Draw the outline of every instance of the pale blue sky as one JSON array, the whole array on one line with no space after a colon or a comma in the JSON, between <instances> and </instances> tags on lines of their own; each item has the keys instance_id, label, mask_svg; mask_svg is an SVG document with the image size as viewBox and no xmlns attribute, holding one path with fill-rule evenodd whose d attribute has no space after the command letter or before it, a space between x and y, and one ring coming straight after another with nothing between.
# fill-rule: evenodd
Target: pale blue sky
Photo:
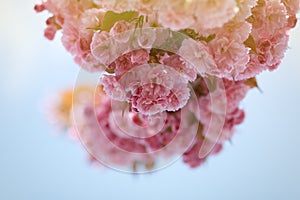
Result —
<instances>
[{"instance_id":1,"label":"pale blue sky","mask_svg":"<svg viewBox=\"0 0 300 200\"><path fill-rule=\"evenodd\" d=\"M171 199L176 200L185 199L194 200L198 199L211 200L263 200L267 199L280 200L286 199L293 200L300 200L300 117L300 33L299 26L292 32L290 46L283 63L278 70L272 73L266 72L259 77L259 81L263 94L254 89L247 97L242 106L247 110L247 119L239 128L231 143L227 144L223 152L216 157L212 157L208 162L199 169L191 170L180 161L165 169L153 174L135 176L108 170L100 170L87 164L86 153L80 145L63 136L58 135L45 120L41 108L46 97L65 87L72 86L78 70L71 57L63 48L58 37L54 42L50 42L43 38L43 31L46 14L36 15L32 9L34 0L13 0L7 1L1 0L0 37L0 92L1 96L0 113L1 126L0 131L0 199L7 200L64 200L69 199L76 200L87 199L91 200L130 199Z\"/></svg>"}]
</instances>

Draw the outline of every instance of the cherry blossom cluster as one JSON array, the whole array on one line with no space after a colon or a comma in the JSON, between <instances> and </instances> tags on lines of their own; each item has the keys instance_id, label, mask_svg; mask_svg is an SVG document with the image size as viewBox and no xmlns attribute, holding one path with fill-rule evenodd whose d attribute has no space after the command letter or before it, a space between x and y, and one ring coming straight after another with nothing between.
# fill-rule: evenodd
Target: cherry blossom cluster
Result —
<instances>
[{"instance_id":1,"label":"cherry blossom cluster","mask_svg":"<svg viewBox=\"0 0 300 200\"><path fill-rule=\"evenodd\" d=\"M236 83L223 79L218 80L219 84L225 82L224 86L226 99L224 107L228 108L227 112L223 114L220 104L224 104L223 98L217 99L218 106L212 109L212 102L211 95L220 96L222 92L216 88L212 93L203 78L198 78L193 86L196 93L196 101L189 103L186 109L174 112L168 112L152 115L145 115L133 110L129 104L125 105L116 101L112 103L111 99L104 92L101 85L94 92L94 88L90 86L82 86L67 90L62 92L55 101L54 105L51 109L52 119L60 119L54 123L65 127L68 131L70 137L83 143L89 153L90 160L94 163L101 163L107 166L127 171L131 170L136 171L138 167L142 171L157 169L169 164L170 160L177 159L182 155L183 162L194 168L199 166L205 162L210 156L218 154L223 149L223 144L231 138L235 130L235 126L243 122L245 115L244 111L239 108L239 103L251 88L251 84L241 81ZM210 140L208 124L212 123L212 115L225 120L222 126L221 133L216 143L206 156L199 158L199 152L203 144L206 139ZM200 112L196 112L195 106L199 106ZM216 127L220 124L211 124L210 127ZM220 123L217 119L216 123Z\"/></svg>"},{"instance_id":2,"label":"cherry blossom cluster","mask_svg":"<svg viewBox=\"0 0 300 200\"><path fill-rule=\"evenodd\" d=\"M63 94L52 111L61 124L76 132L94 160L99 160L111 166L132 166L136 170L140 164L149 169L157 168L157 164L177 155L183 155L183 161L192 167L196 167L203 163L209 155L220 153L224 143L232 138L236 126L242 123L246 114L240 107L240 103L251 88L257 87L256 76L265 70L274 71L280 64L288 47L289 31L297 25L297 14L300 4L299 0L168 0L46 0L34 6L37 13L46 10L52 14L46 21L45 37L52 40L58 31L62 31L62 42L67 51L73 55L76 63L91 73L102 73L98 84L102 91L95 94L96 98L86 96L83 100L76 100L73 93ZM79 93L84 91L89 94L93 91L90 87L83 89L74 88ZM69 96L74 97L71 104ZM71 112L75 112L74 118Z\"/></svg>"}]
</instances>

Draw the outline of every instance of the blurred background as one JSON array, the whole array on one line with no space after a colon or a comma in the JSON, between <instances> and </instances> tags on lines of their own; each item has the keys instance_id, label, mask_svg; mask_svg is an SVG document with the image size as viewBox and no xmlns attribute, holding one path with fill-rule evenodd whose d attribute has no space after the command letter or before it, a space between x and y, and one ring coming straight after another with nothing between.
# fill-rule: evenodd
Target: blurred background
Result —
<instances>
[{"instance_id":1,"label":"blurred background","mask_svg":"<svg viewBox=\"0 0 300 200\"><path fill-rule=\"evenodd\" d=\"M107 169L103 170L89 164L84 148L61 133L48 124L45 118L43 107L48 97L67 87L72 87L79 69L71 57L62 47L59 33L54 42L49 42L43 37L44 23L48 13L36 14L33 9L34 0L13 0L7 1L1 0L0 15L0 124L0 199L11 200L42 200L121 199L185 199L194 200L198 199L213 200L263 200L268 199L279 200L283 199L296 200L300 199L300 97L300 25L292 32L288 50L284 61L278 70L272 73L266 72L259 76L259 83L263 93L256 90L251 91L243 103L247 113L246 121L239 127L231 143L227 144L223 152L219 155L211 158L200 168L191 170L179 160L168 168L151 174L137 175L126 174Z\"/></svg>"}]
</instances>

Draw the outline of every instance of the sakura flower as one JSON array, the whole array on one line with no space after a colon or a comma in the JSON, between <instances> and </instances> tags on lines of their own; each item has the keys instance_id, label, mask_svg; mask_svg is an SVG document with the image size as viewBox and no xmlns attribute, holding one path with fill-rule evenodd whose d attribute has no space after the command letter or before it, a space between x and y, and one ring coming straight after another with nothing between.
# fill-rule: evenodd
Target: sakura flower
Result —
<instances>
[{"instance_id":1,"label":"sakura flower","mask_svg":"<svg viewBox=\"0 0 300 200\"><path fill-rule=\"evenodd\" d=\"M258 74L265 70L274 70L279 66L287 48L290 30L295 27L300 4L299 0L126 0L46 0L34 7L37 12L48 11L51 15L46 21L45 37L52 40L58 31L62 31L62 42L66 50L73 56L76 63L86 70L92 72L101 71L100 84L96 90L88 86L75 88L74 92L67 91L61 94L52 108L52 119L69 132L71 137L79 139L88 151L93 162L99 161L105 165L125 171L142 172L154 170L171 162L183 154L183 162L194 168L205 162L207 158L220 152L225 142L233 138L236 127L245 119L245 111L239 106L252 86L249 82L253 81Z\"/></svg>"},{"instance_id":2,"label":"sakura flower","mask_svg":"<svg viewBox=\"0 0 300 200\"><path fill-rule=\"evenodd\" d=\"M100 27L101 23L102 20L105 14L105 12L103 9L93 8L91 9L85 10L80 17L79 27L76 27L79 29L80 35L91 39L95 31Z\"/></svg>"},{"instance_id":3,"label":"sakura flower","mask_svg":"<svg viewBox=\"0 0 300 200\"><path fill-rule=\"evenodd\" d=\"M266 13L265 28L269 31L267 32L272 33L286 26L287 22L287 12L285 7L281 2L280 0L275 0L271 1L268 1L266 4Z\"/></svg>"},{"instance_id":4,"label":"sakura flower","mask_svg":"<svg viewBox=\"0 0 300 200\"><path fill-rule=\"evenodd\" d=\"M228 81L230 80L223 79L223 81L219 80L218 84L224 82L224 88L218 86L215 91L209 93L209 95L199 98L200 120L204 127L203 130L203 135L211 140L218 143L222 143L227 140L231 138L233 131L234 126L241 123L243 120L245 115L243 111L239 109L240 102L244 99L246 95L250 88L242 81L238 82ZM225 119L224 121L221 119Z\"/></svg>"},{"instance_id":5,"label":"sakura flower","mask_svg":"<svg viewBox=\"0 0 300 200\"><path fill-rule=\"evenodd\" d=\"M194 168L198 167L206 161L206 158L199 158L199 152L203 144L203 140L198 140L190 149L183 154L183 162L187 164L192 168ZM222 145L220 144L216 144L214 147L213 152L212 150L211 154L218 154L222 149Z\"/></svg>"},{"instance_id":6,"label":"sakura flower","mask_svg":"<svg viewBox=\"0 0 300 200\"><path fill-rule=\"evenodd\" d=\"M182 45L179 50L178 53L188 64L192 65L197 72L198 74L203 75L217 69L217 66L207 47L204 43L193 41L195 40L189 39L185 39L182 43Z\"/></svg>"},{"instance_id":7,"label":"sakura flower","mask_svg":"<svg viewBox=\"0 0 300 200\"><path fill-rule=\"evenodd\" d=\"M244 99L250 88L242 81L238 82L229 81L225 79L224 80L224 85L226 92L227 104L226 111L227 113L231 113L235 111L239 106L240 102Z\"/></svg>"},{"instance_id":8,"label":"sakura flower","mask_svg":"<svg viewBox=\"0 0 300 200\"><path fill-rule=\"evenodd\" d=\"M208 0L201 0L196 2L195 5L195 15L197 19L197 23L199 23L199 26L205 29L217 28L222 26L230 20L236 15L238 10L237 9L236 1L234 0L225 0L221 1L213 0L214 1Z\"/></svg>"},{"instance_id":9,"label":"sakura flower","mask_svg":"<svg viewBox=\"0 0 300 200\"><path fill-rule=\"evenodd\" d=\"M101 32L96 32L93 36L93 38L91 44L91 52L94 57L100 62L106 65L108 65L112 63L115 59L116 58L116 54L117 48L116 43L113 39L112 41L111 38L108 32L103 31Z\"/></svg>"},{"instance_id":10,"label":"sakura flower","mask_svg":"<svg viewBox=\"0 0 300 200\"><path fill-rule=\"evenodd\" d=\"M300 5L300 1L298 0L282 0L281 2L285 5L287 10L288 14L292 16L293 15L295 15L299 10Z\"/></svg>"},{"instance_id":11,"label":"sakura flower","mask_svg":"<svg viewBox=\"0 0 300 200\"><path fill-rule=\"evenodd\" d=\"M236 16L234 17L239 21L243 21L252 15L251 9L256 5L258 0L238 0L237 3L238 8L238 12Z\"/></svg>"},{"instance_id":12,"label":"sakura flower","mask_svg":"<svg viewBox=\"0 0 300 200\"><path fill-rule=\"evenodd\" d=\"M169 111L176 111L184 106L189 98L189 91L186 80L177 73L169 68L160 65L151 68L143 66L144 69L140 69L138 74L140 79L141 83L139 87L133 88L132 92L129 98L132 102L133 107L139 111L146 114L155 114L166 110ZM148 74L145 76L143 75Z\"/></svg>"},{"instance_id":13,"label":"sakura flower","mask_svg":"<svg viewBox=\"0 0 300 200\"><path fill-rule=\"evenodd\" d=\"M79 105L75 107L75 116L76 124L73 125L79 130L78 133L81 141L95 160L114 168L122 169L128 171L137 170L135 166L137 162L144 166L148 170L161 167L161 161L166 162L170 162L182 154L189 146L196 135L182 129L181 120L185 115L181 116L180 112L171 113L167 113L163 121L158 119L163 122L161 127L155 135L146 138L138 137L132 137L126 134L123 128L120 128L118 118L114 118L114 109L108 97L102 96L101 105L97 105L93 111L91 103ZM134 119L132 118L126 118L134 113L130 111L124 114L123 117L129 120L127 125L130 130L132 125L129 121ZM144 129L144 134L147 135L150 127L146 124ZM138 120L145 122L146 118L142 117ZM157 166L155 162L161 160ZM134 169L128 169L131 165ZM195 129L190 129L190 131Z\"/></svg>"},{"instance_id":14,"label":"sakura flower","mask_svg":"<svg viewBox=\"0 0 300 200\"><path fill-rule=\"evenodd\" d=\"M267 67L263 64L260 63L259 58L257 55L251 54L250 56L250 60L247 64L245 70L237 75L235 78L235 80L245 80L254 77L258 74L267 69Z\"/></svg>"},{"instance_id":15,"label":"sakura flower","mask_svg":"<svg viewBox=\"0 0 300 200\"><path fill-rule=\"evenodd\" d=\"M132 56L130 54L126 54L118 58L115 62L115 73L118 77L118 75L122 75L130 70L135 66L132 61Z\"/></svg>"},{"instance_id":16,"label":"sakura flower","mask_svg":"<svg viewBox=\"0 0 300 200\"><path fill-rule=\"evenodd\" d=\"M148 62L149 60L149 52L147 50L143 49L138 49L140 50L136 50L132 51L130 55L131 55L131 62L135 64L144 64Z\"/></svg>"},{"instance_id":17,"label":"sakura flower","mask_svg":"<svg viewBox=\"0 0 300 200\"><path fill-rule=\"evenodd\" d=\"M216 75L221 78L225 77L229 79L233 78L238 74L244 71L247 64L249 60L249 54L248 56L249 49L239 42L225 37L220 37L222 38L217 38L215 39L209 44L213 53L214 58L218 67L219 68L215 70L210 73Z\"/></svg>"},{"instance_id":18,"label":"sakura flower","mask_svg":"<svg viewBox=\"0 0 300 200\"><path fill-rule=\"evenodd\" d=\"M285 6L278 0L267 1L261 0L259 4L253 10L253 16L250 18L252 22L253 20L254 33L257 33L257 36L265 36L270 35L279 30L286 27L288 18L287 17L287 12Z\"/></svg>"},{"instance_id":19,"label":"sakura flower","mask_svg":"<svg viewBox=\"0 0 300 200\"><path fill-rule=\"evenodd\" d=\"M107 95L116 100L122 101L126 100L126 96L125 91L121 84L117 81L116 77L107 75L105 75L102 77L101 84L102 84Z\"/></svg>"},{"instance_id":20,"label":"sakura flower","mask_svg":"<svg viewBox=\"0 0 300 200\"><path fill-rule=\"evenodd\" d=\"M259 40L257 46L257 50L260 55L258 58L261 64L265 64L268 67L272 68L280 63L284 56L284 54L287 48L288 41L288 37L284 32L282 33L279 32L273 36L269 38L263 38Z\"/></svg>"},{"instance_id":21,"label":"sakura flower","mask_svg":"<svg viewBox=\"0 0 300 200\"><path fill-rule=\"evenodd\" d=\"M57 27L54 25L49 25L45 30L44 35L47 39L52 40L53 40L57 31Z\"/></svg>"},{"instance_id":22,"label":"sakura flower","mask_svg":"<svg viewBox=\"0 0 300 200\"><path fill-rule=\"evenodd\" d=\"M180 56L176 54L169 56L166 54L163 55L165 56L161 58L160 62L165 65L169 67L171 67L184 76L190 81L194 81L195 80L197 76L197 73L193 66L183 61L183 60Z\"/></svg>"},{"instance_id":23,"label":"sakura flower","mask_svg":"<svg viewBox=\"0 0 300 200\"><path fill-rule=\"evenodd\" d=\"M181 4L172 3L165 1L167 2L164 2L161 9L165 9L164 10L163 12L159 12L158 17L158 22L164 27L169 28L175 31L176 31L190 27L191 25L195 23L195 20L193 16L189 14L187 14L188 9L184 7L185 3ZM182 2L186 2L184 1L180 1Z\"/></svg>"},{"instance_id":24,"label":"sakura flower","mask_svg":"<svg viewBox=\"0 0 300 200\"><path fill-rule=\"evenodd\" d=\"M111 64L108 67L111 71L115 73L116 76L120 76L137 66L145 64L149 61L149 53L147 50L143 49L137 49L123 55L118 58Z\"/></svg>"},{"instance_id":25,"label":"sakura flower","mask_svg":"<svg viewBox=\"0 0 300 200\"><path fill-rule=\"evenodd\" d=\"M120 96L113 96L114 91L119 88L124 88L120 90L127 94L127 100L132 103L133 108L142 113L147 115L151 115L156 114L160 112L167 111L176 111L181 108L186 104L189 97L189 90L187 87L187 81L176 72L175 71L161 65L156 66L145 65L132 69L117 80L112 77L104 76L103 82L105 91L113 98L118 99L122 99L124 95ZM108 85L106 80L110 80Z\"/></svg>"},{"instance_id":26,"label":"sakura flower","mask_svg":"<svg viewBox=\"0 0 300 200\"><path fill-rule=\"evenodd\" d=\"M229 39L229 40L233 40L238 42L242 44L243 43L247 40L252 30L252 24L251 24L248 22L247 21L239 22L233 20L223 25L225 26L221 27L223 28L215 29L216 38L214 39L218 38L225 37ZM212 41L214 41L213 39Z\"/></svg>"}]
</instances>

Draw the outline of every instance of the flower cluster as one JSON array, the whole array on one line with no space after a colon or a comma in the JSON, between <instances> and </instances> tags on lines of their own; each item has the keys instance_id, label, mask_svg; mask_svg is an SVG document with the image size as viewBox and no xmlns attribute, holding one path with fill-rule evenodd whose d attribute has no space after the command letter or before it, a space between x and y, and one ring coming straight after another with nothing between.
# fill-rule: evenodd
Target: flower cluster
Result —
<instances>
[{"instance_id":1,"label":"flower cluster","mask_svg":"<svg viewBox=\"0 0 300 200\"><path fill-rule=\"evenodd\" d=\"M47 0L35 6L36 12L49 11L52 15L46 22L45 36L50 40L54 39L56 32L62 30L62 44L74 57L75 62L88 71L101 73L99 85L104 89L96 94L96 99L86 97L84 101L68 106L67 111L76 111L74 116L78 120L71 120L66 112L56 112L59 119L70 127L77 127L80 138L95 159L114 166L134 166L135 171L139 163L149 168L156 168L154 163L182 153L184 162L193 167L199 166L209 155L219 153L222 148L223 143L231 139L236 125L241 124L246 114L239 106L249 90L257 85L255 77L263 71L276 69L280 64L287 48L290 30L296 26L297 20L296 16L300 5L299 0L224 0L220 1L202 0L80 0ZM67 95L63 95L64 104ZM197 128L193 128L192 124L196 124Z\"/></svg>"},{"instance_id":2,"label":"flower cluster","mask_svg":"<svg viewBox=\"0 0 300 200\"><path fill-rule=\"evenodd\" d=\"M211 155L218 154L222 149L224 142L228 141L234 132L235 126L243 122L245 116L244 111L239 108L239 101L243 99L247 92L252 87L246 82L240 82L233 84L233 82L225 80L224 88L227 101L225 106L229 108L228 112L223 113L222 106L212 107L212 101L211 94L204 79L198 78L194 85L197 97L195 102L188 102L187 109L174 112L166 112L163 114L145 115L133 110L129 104L121 104L117 101L113 102L104 92L102 86L97 87L95 92L92 86L84 86L76 87L74 91L68 90L61 93L61 98L58 98L51 111L60 120L55 123L66 126L70 136L82 142L89 152L91 161L99 161L107 166L116 167L125 171L131 171L128 167L132 167L135 172L139 166L140 171L158 169L168 164L173 159L177 159L181 154L184 162L193 168L199 166ZM208 154L201 158L199 156L199 152L203 144L206 139L213 141L208 132L210 131L208 126L217 127L218 124L210 125L212 116L225 119L225 123L221 124L222 127L219 139ZM223 92L217 89L211 93L218 96ZM200 115L197 115L195 104L201 109ZM219 99L217 104L224 104L223 100ZM73 104L67 103L73 101ZM219 80L220 84L223 79Z\"/></svg>"}]
</instances>

